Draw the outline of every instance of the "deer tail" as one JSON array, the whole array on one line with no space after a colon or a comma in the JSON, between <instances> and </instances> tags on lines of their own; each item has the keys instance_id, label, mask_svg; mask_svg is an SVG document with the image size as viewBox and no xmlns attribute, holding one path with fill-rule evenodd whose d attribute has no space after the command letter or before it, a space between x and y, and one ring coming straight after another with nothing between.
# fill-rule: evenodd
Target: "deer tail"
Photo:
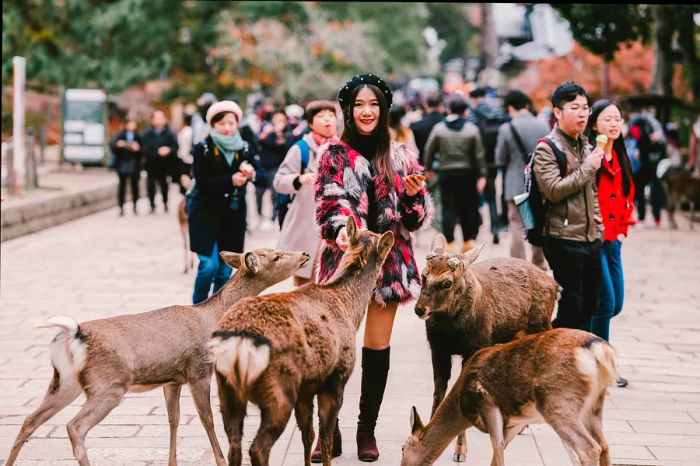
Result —
<instances>
[{"instance_id":1,"label":"deer tail","mask_svg":"<svg viewBox=\"0 0 700 466\"><path fill-rule=\"evenodd\" d=\"M209 343L211 360L216 371L223 376L232 387L243 397L269 364L271 344L270 340L263 336L244 331L219 330L214 332Z\"/></svg>"},{"instance_id":2,"label":"deer tail","mask_svg":"<svg viewBox=\"0 0 700 466\"><path fill-rule=\"evenodd\" d=\"M618 376L615 351L607 342L601 341L592 344L591 351L597 363L600 380L606 385L617 380Z\"/></svg>"},{"instance_id":3,"label":"deer tail","mask_svg":"<svg viewBox=\"0 0 700 466\"><path fill-rule=\"evenodd\" d=\"M87 354L87 346L85 342L86 336L82 332L78 323L74 318L67 316L55 316L35 326L38 328L46 328L57 327L61 330L52 341L50 345L50 359L53 366L60 376L61 383L78 383L78 375L85 365Z\"/></svg>"}]
</instances>

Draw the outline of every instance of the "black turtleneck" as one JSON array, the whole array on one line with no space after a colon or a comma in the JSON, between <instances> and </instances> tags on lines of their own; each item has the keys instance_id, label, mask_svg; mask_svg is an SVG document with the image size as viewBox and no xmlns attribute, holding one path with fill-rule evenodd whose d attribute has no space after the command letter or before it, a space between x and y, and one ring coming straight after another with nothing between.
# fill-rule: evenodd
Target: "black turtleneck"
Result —
<instances>
[{"instance_id":1,"label":"black turtleneck","mask_svg":"<svg viewBox=\"0 0 700 466\"><path fill-rule=\"evenodd\" d=\"M378 142L378 137L374 134L370 135L359 135L356 141L354 141L351 147L360 153L363 157L369 161L371 166L374 165L371 163L375 157L377 152Z\"/></svg>"}]
</instances>

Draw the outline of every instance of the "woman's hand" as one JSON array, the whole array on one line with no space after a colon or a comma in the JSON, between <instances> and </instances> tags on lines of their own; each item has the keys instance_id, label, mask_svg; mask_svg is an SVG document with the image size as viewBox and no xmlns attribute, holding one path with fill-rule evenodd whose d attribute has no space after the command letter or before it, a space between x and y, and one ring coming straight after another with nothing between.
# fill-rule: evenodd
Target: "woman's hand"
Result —
<instances>
[{"instance_id":1,"label":"woman's hand","mask_svg":"<svg viewBox=\"0 0 700 466\"><path fill-rule=\"evenodd\" d=\"M413 196L417 194L424 185L425 176L421 174L414 173L403 178L404 184L404 189L405 193L409 196Z\"/></svg>"},{"instance_id":2,"label":"woman's hand","mask_svg":"<svg viewBox=\"0 0 700 466\"><path fill-rule=\"evenodd\" d=\"M623 242L625 240L626 236L625 234L621 233L620 232L617 236L617 240L621 242Z\"/></svg>"},{"instance_id":3,"label":"woman's hand","mask_svg":"<svg viewBox=\"0 0 700 466\"><path fill-rule=\"evenodd\" d=\"M487 181L486 177L481 177L477 180L476 185L476 186L478 193L482 193L484 191L486 184Z\"/></svg>"},{"instance_id":4,"label":"woman's hand","mask_svg":"<svg viewBox=\"0 0 700 466\"><path fill-rule=\"evenodd\" d=\"M234 185L235 186L239 187L243 185L247 182L248 178L248 177L239 171L239 172L234 173L232 176L232 181Z\"/></svg>"},{"instance_id":5,"label":"woman's hand","mask_svg":"<svg viewBox=\"0 0 700 466\"><path fill-rule=\"evenodd\" d=\"M314 173L306 173L304 174L299 176L299 182L303 185L311 185L315 182L316 176Z\"/></svg>"},{"instance_id":6,"label":"woman's hand","mask_svg":"<svg viewBox=\"0 0 700 466\"><path fill-rule=\"evenodd\" d=\"M248 178L253 178L255 174L255 170L253 166L248 162L244 161L240 164L239 169L242 174Z\"/></svg>"},{"instance_id":7,"label":"woman's hand","mask_svg":"<svg viewBox=\"0 0 700 466\"><path fill-rule=\"evenodd\" d=\"M347 248L349 244L346 227L342 227L339 231L337 236L336 239L336 243L339 248L344 252Z\"/></svg>"}]
</instances>

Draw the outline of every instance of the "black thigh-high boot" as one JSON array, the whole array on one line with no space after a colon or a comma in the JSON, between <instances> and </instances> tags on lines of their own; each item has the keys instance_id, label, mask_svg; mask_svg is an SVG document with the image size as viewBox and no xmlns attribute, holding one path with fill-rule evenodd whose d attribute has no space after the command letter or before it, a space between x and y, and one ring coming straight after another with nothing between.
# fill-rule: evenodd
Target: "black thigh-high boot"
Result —
<instances>
[{"instance_id":1,"label":"black thigh-high boot","mask_svg":"<svg viewBox=\"0 0 700 466\"><path fill-rule=\"evenodd\" d=\"M357 434L356 439L357 443L359 460L365 462L373 462L379 458L379 454L374 433L375 428L386 385L390 362L390 346L382 350L374 350L363 346L362 351L362 372L360 406L360 412L358 418Z\"/></svg>"}]
</instances>

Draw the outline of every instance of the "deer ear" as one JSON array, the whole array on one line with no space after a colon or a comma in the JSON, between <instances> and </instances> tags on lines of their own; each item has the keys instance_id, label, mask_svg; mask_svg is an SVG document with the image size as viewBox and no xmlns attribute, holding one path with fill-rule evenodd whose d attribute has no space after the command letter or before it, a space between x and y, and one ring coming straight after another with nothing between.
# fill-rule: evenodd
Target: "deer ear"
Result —
<instances>
[{"instance_id":1,"label":"deer ear","mask_svg":"<svg viewBox=\"0 0 700 466\"><path fill-rule=\"evenodd\" d=\"M484 247L484 243L480 243L479 245L468 251L462 255L462 259L465 265L465 267L469 267L478 257Z\"/></svg>"},{"instance_id":2,"label":"deer ear","mask_svg":"<svg viewBox=\"0 0 700 466\"><path fill-rule=\"evenodd\" d=\"M221 251L219 254L220 258L227 264L234 268L234 269L238 269L242 267L243 261L243 254L235 253L227 251Z\"/></svg>"},{"instance_id":3,"label":"deer ear","mask_svg":"<svg viewBox=\"0 0 700 466\"><path fill-rule=\"evenodd\" d=\"M442 233L437 233L434 238L431 245L431 252L443 252L446 246L446 239Z\"/></svg>"},{"instance_id":4,"label":"deer ear","mask_svg":"<svg viewBox=\"0 0 700 466\"><path fill-rule=\"evenodd\" d=\"M377 246L377 250L379 254L382 259L385 259L394 243L394 234L390 231L386 231L381 237L379 241Z\"/></svg>"},{"instance_id":5,"label":"deer ear","mask_svg":"<svg viewBox=\"0 0 700 466\"><path fill-rule=\"evenodd\" d=\"M260 261L257 255L253 252L249 252L245 254L245 263L246 267L249 271L253 273L257 273L259 269L260 265Z\"/></svg>"},{"instance_id":6,"label":"deer ear","mask_svg":"<svg viewBox=\"0 0 700 466\"><path fill-rule=\"evenodd\" d=\"M410 418L411 430L412 435L424 428L422 421L415 406L413 406L411 410Z\"/></svg>"},{"instance_id":7,"label":"deer ear","mask_svg":"<svg viewBox=\"0 0 700 466\"><path fill-rule=\"evenodd\" d=\"M350 215L347 220L346 229L348 237L349 243L352 244L356 243L359 238L359 234L356 222L354 216Z\"/></svg>"}]
</instances>

